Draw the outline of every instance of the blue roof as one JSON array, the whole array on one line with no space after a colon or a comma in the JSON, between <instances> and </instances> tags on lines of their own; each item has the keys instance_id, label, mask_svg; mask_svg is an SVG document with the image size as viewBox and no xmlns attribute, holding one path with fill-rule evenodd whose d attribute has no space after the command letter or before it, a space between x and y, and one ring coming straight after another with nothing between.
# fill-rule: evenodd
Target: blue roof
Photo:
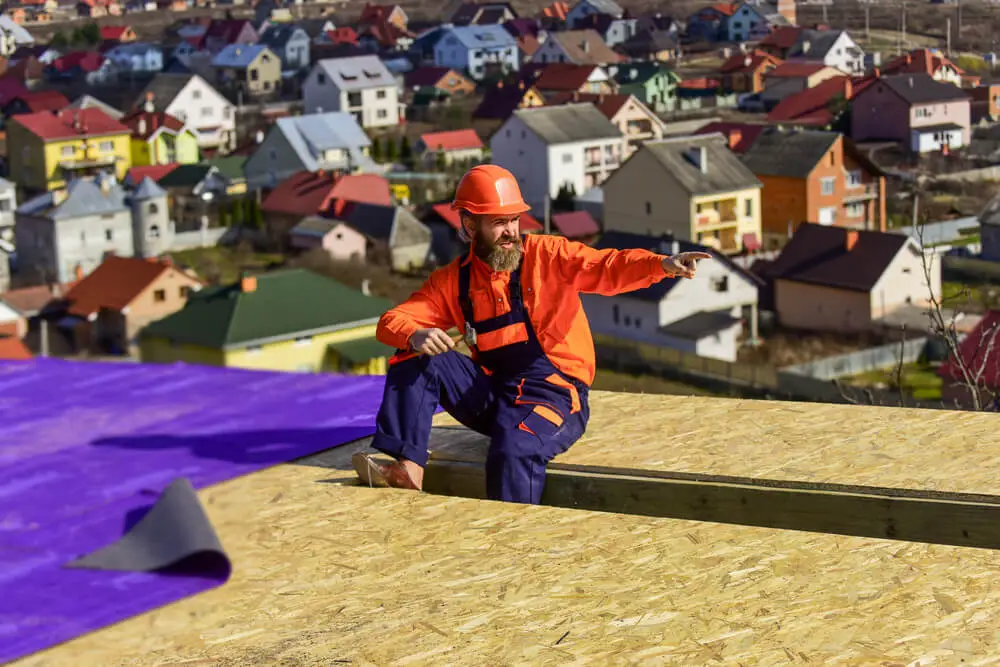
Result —
<instances>
[{"instance_id":1,"label":"blue roof","mask_svg":"<svg viewBox=\"0 0 1000 667\"><path fill-rule=\"evenodd\" d=\"M218 53L212 61L212 65L217 67L240 68L247 68L263 51L270 51L267 46L259 44L250 45L242 44L232 44L227 46Z\"/></svg>"},{"instance_id":2,"label":"blue roof","mask_svg":"<svg viewBox=\"0 0 1000 667\"><path fill-rule=\"evenodd\" d=\"M131 199L139 201L163 197L167 196L167 193L148 176L146 176L135 190L131 194Z\"/></svg>"},{"instance_id":3,"label":"blue roof","mask_svg":"<svg viewBox=\"0 0 1000 667\"><path fill-rule=\"evenodd\" d=\"M361 166L369 161L360 149L371 146L371 141L350 113L342 112L328 112L281 118L276 121L276 126L284 135L291 146L308 170L313 171L325 167L321 152L334 149L347 149L355 166Z\"/></svg>"},{"instance_id":4,"label":"blue roof","mask_svg":"<svg viewBox=\"0 0 1000 667\"><path fill-rule=\"evenodd\" d=\"M70 182L66 189L65 199L56 204L57 192L48 192L32 199L19 207L18 212L22 214L45 217L55 220L116 213L127 209L125 202L126 193L118 183L111 183L107 192L102 191L101 186L92 179L78 179Z\"/></svg>"},{"instance_id":5,"label":"blue roof","mask_svg":"<svg viewBox=\"0 0 1000 667\"><path fill-rule=\"evenodd\" d=\"M499 25L472 25L451 28L450 32L456 36L465 47L470 49L516 47L516 40L506 29Z\"/></svg>"}]
</instances>

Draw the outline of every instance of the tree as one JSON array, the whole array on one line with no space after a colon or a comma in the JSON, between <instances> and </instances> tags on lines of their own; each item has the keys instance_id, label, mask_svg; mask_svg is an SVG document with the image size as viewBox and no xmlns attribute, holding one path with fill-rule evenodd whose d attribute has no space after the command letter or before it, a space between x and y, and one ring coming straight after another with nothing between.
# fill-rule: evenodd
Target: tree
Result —
<instances>
[{"instance_id":1,"label":"tree","mask_svg":"<svg viewBox=\"0 0 1000 667\"><path fill-rule=\"evenodd\" d=\"M57 31L50 40L50 46L57 49L64 48L70 45L70 39L63 31Z\"/></svg>"},{"instance_id":2,"label":"tree","mask_svg":"<svg viewBox=\"0 0 1000 667\"><path fill-rule=\"evenodd\" d=\"M246 221L246 218L243 199L234 199L231 204L231 213L234 224L239 225L245 225Z\"/></svg>"},{"instance_id":3,"label":"tree","mask_svg":"<svg viewBox=\"0 0 1000 667\"><path fill-rule=\"evenodd\" d=\"M391 162L395 162L398 156L397 147L397 143L393 137L387 137L386 149L385 154L387 161Z\"/></svg>"},{"instance_id":4,"label":"tree","mask_svg":"<svg viewBox=\"0 0 1000 667\"><path fill-rule=\"evenodd\" d=\"M401 140L399 154L400 159L407 167L412 166L412 149L408 137L404 135Z\"/></svg>"},{"instance_id":5,"label":"tree","mask_svg":"<svg viewBox=\"0 0 1000 667\"><path fill-rule=\"evenodd\" d=\"M228 228L233 225L234 216L231 210L223 209L220 215L220 226Z\"/></svg>"},{"instance_id":6,"label":"tree","mask_svg":"<svg viewBox=\"0 0 1000 667\"><path fill-rule=\"evenodd\" d=\"M438 151L435 155L435 166L438 171L442 172L446 171L447 167L447 159L445 153L442 151Z\"/></svg>"},{"instance_id":7,"label":"tree","mask_svg":"<svg viewBox=\"0 0 1000 667\"><path fill-rule=\"evenodd\" d=\"M570 211L574 209L576 195L575 186L570 183L564 183L560 188L555 199L552 202L553 208L564 211Z\"/></svg>"},{"instance_id":8,"label":"tree","mask_svg":"<svg viewBox=\"0 0 1000 667\"><path fill-rule=\"evenodd\" d=\"M382 157L382 148L381 143L379 137L375 137L372 139L371 150L371 156L376 162L381 161Z\"/></svg>"},{"instance_id":9,"label":"tree","mask_svg":"<svg viewBox=\"0 0 1000 667\"><path fill-rule=\"evenodd\" d=\"M90 45L99 45L102 41L101 30L97 24L92 22L80 28L80 37L82 43Z\"/></svg>"}]
</instances>

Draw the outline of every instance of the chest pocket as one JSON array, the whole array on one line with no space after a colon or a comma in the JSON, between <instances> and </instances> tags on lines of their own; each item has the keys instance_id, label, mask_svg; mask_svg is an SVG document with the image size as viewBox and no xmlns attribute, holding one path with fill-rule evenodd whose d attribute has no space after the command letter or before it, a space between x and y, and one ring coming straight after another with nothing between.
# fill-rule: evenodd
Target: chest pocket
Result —
<instances>
[{"instance_id":1,"label":"chest pocket","mask_svg":"<svg viewBox=\"0 0 1000 667\"><path fill-rule=\"evenodd\" d=\"M477 333L477 347L483 353L513 344L526 342L529 338L527 328L522 318L528 315L522 310L520 314L511 313L509 299L506 293L501 292L497 293L489 289L470 289L469 296L476 321L475 326Z\"/></svg>"}]
</instances>

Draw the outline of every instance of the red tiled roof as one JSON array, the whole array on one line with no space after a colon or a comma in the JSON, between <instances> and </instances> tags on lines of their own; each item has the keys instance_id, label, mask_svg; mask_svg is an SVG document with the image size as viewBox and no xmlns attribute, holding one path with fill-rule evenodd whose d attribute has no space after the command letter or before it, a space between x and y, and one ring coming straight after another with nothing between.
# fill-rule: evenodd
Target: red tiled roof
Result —
<instances>
[{"instance_id":1,"label":"red tiled roof","mask_svg":"<svg viewBox=\"0 0 1000 667\"><path fill-rule=\"evenodd\" d=\"M1000 311L990 310L981 319L975 328L958 344L957 355L950 355L948 360L939 367L938 372L939 376L946 380L964 382L964 377L957 359L961 359L967 370L979 376L978 384L984 388L993 389L1000 388Z\"/></svg>"},{"instance_id":2,"label":"red tiled roof","mask_svg":"<svg viewBox=\"0 0 1000 667\"><path fill-rule=\"evenodd\" d=\"M527 57L532 57L540 47L541 43L536 36L528 34L516 37L516 41L521 52Z\"/></svg>"},{"instance_id":3,"label":"red tiled roof","mask_svg":"<svg viewBox=\"0 0 1000 667\"><path fill-rule=\"evenodd\" d=\"M882 68L882 74L904 74L925 73L932 76L945 67L949 67L961 75L966 73L947 58L928 49L918 49L902 55L891 61Z\"/></svg>"},{"instance_id":4,"label":"red tiled roof","mask_svg":"<svg viewBox=\"0 0 1000 667\"><path fill-rule=\"evenodd\" d=\"M711 8L721 13L726 16L732 16L735 12L738 7L738 4L720 3L718 4L714 4Z\"/></svg>"},{"instance_id":5,"label":"red tiled roof","mask_svg":"<svg viewBox=\"0 0 1000 667\"><path fill-rule=\"evenodd\" d=\"M381 46L388 47L396 46L397 42L403 38L414 38L413 33L401 28L397 25L386 20L380 22L365 26L361 29L363 34L373 37Z\"/></svg>"},{"instance_id":6,"label":"red tiled roof","mask_svg":"<svg viewBox=\"0 0 1000 667\"><path fill-rule=\"evenodd\" d=\"M730 149L737 154L741 154L748 150L760 133L769 127L769 125L733 122L712 122L698 129L694 134L699 135L721 133L730 140Z\"/></svg>"},{"instance_id":7,"label":"red tiled roof","mask_svg":"<svg viewBox=\"0 0 1000 667\"><path fill-rule=\"evenodd\" d=\"M397 5L379 5L368 3L363 9L359 21L361 23L374 23L386 20L390 17L393 12L397 7Z\"/></svg>"},{"instance_id":8,"label":"red tiled roof","mask_svg":"<svg viewBox=\"0 0 1000 667\"><path fill-rule=\"evenodd\" d=\"M171 267L167 264L156 260L110 255L100 265L71 288L65 297L70 314L85 318L103 309L119 311L127 306L158 277Z\"/></svg>"},{"instance_id":9,"label":"red tiled roof","mask_svg":"<svg viewBox=\"0 0 1000 667\"><path fill-rule=\"evenodd\" d=\"M484 147L482 141L474 129L465 129L463 130L434 132L421 135L420 139L429 150L444 151L476 149Z\"/></svg>"},{"instance_id":10,"label":"red tiled roof","mask_svg":"<svg viewBox=\"0 0 1000 667\"><path fill-rule=\"evenodd\" d=\"M126 32L129 29L128 26L104 26L100 28L100 34L103 41L120 41L122 37Z\"/></svg>"},{"instance_id":11,"label":"red tiled roof","mask_svg":"<svg viewBox=\"0 0 1000 667\"><path fill-rule=\"evenodd\" d=\"M14 337L0 337L0 360L10 361L11 360L20 361L33 359L33 355L21 339Z\"/></svg>"},{"instance_id":12,"label":"red tiled roof","mask_svg":"<svg viewBox=\"0 0 1000 667\"><path fill-rule=\"evenodd\" d=\"M218 38L227 43L232 43L238 38L240 33L250 21L237 19L213 19L207 28L205 34L206 36Z\"/></svg>"},{"instance_id":13,"label":"red tiled roof","mask_svg":"<svg viewBox=\"0 0 1000 667\"><path fill-rule=\"evenodd\" d=\"M58 58L52 63L52 67L60 72L65 72L72 69L77 68L85 72L93 72L98 70L103 63L105 58L102 54L95 52L78 52L80 51L67 54Z\"/></svg>"},{"instance_id":14,"label":"red tiled roof","mask_svg":"<svg viewBox=\"0 0 1000 667\"><path fill-rule=\"evenodd\" d=\"M156 182L178 167L180 163L169 163L156 165L140 166L131 167L126 174L126 180L135 184L141 183L147 177Z\"/></svg>"},{"instance_id":15,"label":"red tiled roof","mask_svg":"<svg viewBox=\"0 0 1000 667\"><path fill-rule=\"evenodd\" d=\"M24 316L29 317L35 315L54 299L70 290L76 282L69 282L59 285L41 285L11 290L0 294L0 300Z\"/></svg>"},{"instance_id":16,"label":"red tiled roof","mask_svg":"<svg viewBox=\"0 0 1000 667\"><path fill-rule=\"evenodd\" d=\"M812 75L824 69L829 66L819 63L811 63L783 62L774 69L768 72L766 76L770 78L804 78Z\"/></svg>"},{"instance_id":17,"label":"red tiled roof","mask_svg":"<svg viewBox=\"0 0 1000 667\"><path fill-rule=\"evenodd\" d=\"M432 206L432 210L443 220L450 226L457 231L461 224L458 212L450 208L450 203L440 203ZM531 216L525 213L520 216L520 231L526 233L538 232L543 230L544 226Z\"/></svg>"},{"instance_id":18,"label":"red tiled roof","mask_svg":"<svg viewBox=\"0 0 1000 667\"><path fill-rule=\"evenodd\" d=\"M538 90L567 91L578 90L588 83L589 78L596 68L596 65L579 65L568 63L554 63L546 66L535 79L533 84Z\"/></svg>"},{"instance_id":19,"label":"red tiled roof","mask_svg":"<svg viewBox=\"0 0 1000 667\"><path fill-rule=\"evenodd\" d=\"M184 122L177 118L164 112L148 112L141 109L136 109L125 116L119 121L130 129L133 137L146 140L163 127L175 133L180 132L184 127Z\"/></svg>"},{"instance_id":20,"label":"red tiled roof","mask_svg":"<svg viewBox=\"0 0 1000 667\"><path fill-rule=\"evenodd\" d=\"M765 65L777 65L782 62L773 56L762 51L754 50L753 52L744 54L741 53L735 54L726 60L720 68L720 73L728 73L744 71L755 71Z\"/></svg>"},{"instance_id":21,"label":"red tiled roof","mask_svg":"<svg viewBox=\"0 0 1000 667\"><path fill-rule=\"evenodd\" d=\"M329 172L314 172L302 171L281 182L263 201L261 209L266 212L288 215L299 215L303 217L325 213L335 206L336 202L358 202L389 206L393 203L388 180L376 174L343 175L336 177Z\"/></svg>"},{"instance_id":22,"label":"red tiled roof","mask_svg":"<svg viewBox=\"0 0 1000 667\"><path fill-rule=\"evenodd\" d=\"M24 85L23 81L14 76L6 76L0 77L0 106L6 105L11 100L29 93L29 89Z\"/></svg>"},{"instance_id":23,"label":"red tiled roof","mask_svg":"<svg viewBox=\"0 0 1000 667\"><path fill-rule=\"evenodd\" d=\"M589 102L593 104L610 120L626 105L632 96L627 94L609 94L579 93L575 91L560 93L552 96L546 101L546 106L556 106L569 103L584 102Z\"/></svg>"},{"instance_id":24,"label":"red tiled roof","mask_svg":"<svg viewBox=\"0 0 1000 667\"><path fill-rule=\"evenodd\" d=\"M599 233L600 229L596 220L586 211L575 211L571 212L559 213L551 216L552 225L562 234L568 238L574 239L588 236Z\"/></svg>"},{"instance_id":25,"label":"red tiled roof","mask_svg":"<svg viewBox=\"0 0 1000 667\"><path fill-rule=\"evenodd\" d=\"M776 28L766 37L759 43L759 47L771 47L784 50L792 48L796 43L803 28L795 26L781 26Z\"/></svg>"},{"instance_id":26,"label":"red tiled roof","mask_svg":"<svg viewBox=\"0 0 1000 667\"><path fill-rule=\"evenodd\" d=\"M569 4L561 1L557 1L546 7L541 10L541 15L547 18L553 18L564 21L567 17L570 10Z\"/></svg>"},{"instance_id":27,"label":"red tiled roof","mask_svg":"<svg viewBox=\"0 0 1000 667\"><path fill-rule=\"evenodd\" d=\"M351 44L356 45L358 42L358 33L351 27L340 27L325 33L330 42L334 44Z\"/></svg>"},{"instance_id":28,"label":"red tiled roof","mask_svg":"<svg viewBox=\"0 0 1000 667\"><path fill-rule=\"evenodd\" d=\"M88 108L84 109L66 109L56 113L45 111L15 116L11 122L17 122L34 134L46 141L50 141L85 136L95 136L128 133L128 128L109 116L99 108Z\"/></svg>"},{"instance_id":29,"label":"red tiled roof","mask_svg":"<svg viewBox=\"0 0 1000 667\"><path fill-rule=\"evenodd\" d=\"M70 102L66 96L57 91L51 90L47 91L30 92L20 95L10 100L13 101L18 99L25 103L28 109L28 113L44 111L53 111L62 109L69 106Z\"/></svg>"},{"instance_id":30,"label":"red tiled roof","mask_svg":"<svg viewBox=\"0 0 1000 667\"><path fill-rule=\"evenodd\" d=\"M782 100L767 116L768 122L793 121L800 124L817 125L826 125L833 121L833 114L830 107L835 97L842 96L847 100L853 99L857 94L872 84L876 79L872 77L853 79L845 75L833 77L811 88L792 95Z\"/></svg>"},{"instance_id":31,"label":"red tiled roof","mask_svg":"<svg viewBox=\"0 0 1000 667\"><path fill-rule=\"evenodd\" d=\"M718 80L706 78L696 78L681 81L678 85L679 88L702 90L718 88L720 84Z\"/></svg>"}]
</instances>

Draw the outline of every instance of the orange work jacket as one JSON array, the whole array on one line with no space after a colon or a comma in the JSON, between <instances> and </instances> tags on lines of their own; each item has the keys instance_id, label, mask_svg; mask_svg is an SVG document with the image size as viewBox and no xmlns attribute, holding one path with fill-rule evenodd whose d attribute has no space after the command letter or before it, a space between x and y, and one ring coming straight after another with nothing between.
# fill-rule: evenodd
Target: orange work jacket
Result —
<instances>
[{"instance_id":1,"label":"orange work jacket","mask_svg":"<svg viewBox=\"0 0 1000 667\"><path fill-rule=\"evenodd\" d=\"M662 267L663 255L640 249L620 250L611 249L597 250L563 237L530 234L525 238L521 282L525 308L542 347L551 362L562 372L589 385L594 381L595 355L592 335L579 297L580 293L614 295L648 287L669 276ZM465 329L458 293L458 269L461 263L472 261L470 296L476 321L480 321L508 313L511 307L508 294L509 272L496 272L471 252L434 271L424 285L404 302L385 313L379 321L376 336L382 343L398 349L409 349L409 337L420 328ZM509 328L478 336L477 344L484 349L518 341L513 338L517 333ZM490 335L499 336L502 340L484 340Z\"/></svg>"}]
</instances>

